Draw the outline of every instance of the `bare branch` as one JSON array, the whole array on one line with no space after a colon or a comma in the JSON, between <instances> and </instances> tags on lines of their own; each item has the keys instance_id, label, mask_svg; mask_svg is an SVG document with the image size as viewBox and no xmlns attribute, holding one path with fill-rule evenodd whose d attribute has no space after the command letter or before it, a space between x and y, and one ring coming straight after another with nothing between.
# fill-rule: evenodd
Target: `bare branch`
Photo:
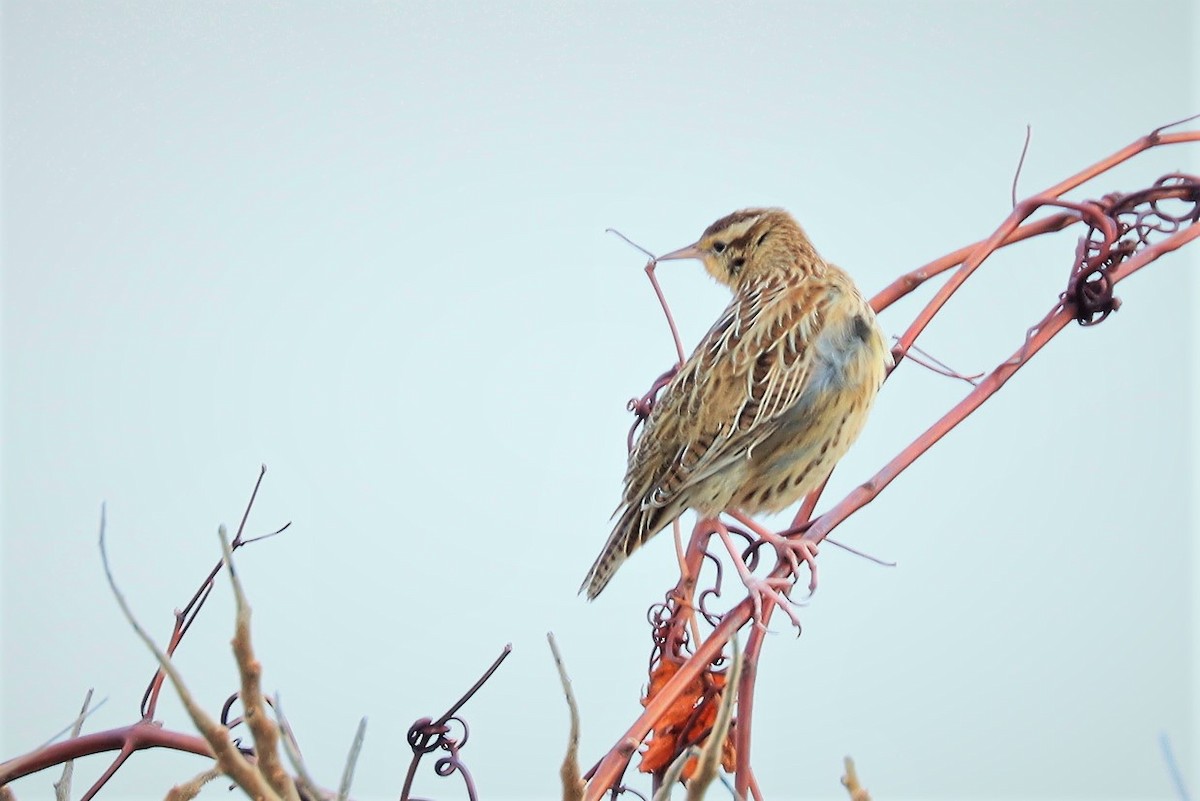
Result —
<instances>
[{"instance_id":1,"label":"bare branch","mask_svg":"<svg viewBox=\"0 0 1200 801\"><path fill-rule=\"evenodd\" d=\"M680 781L687 764L701 754L700 746L692 745L679 754L664 773L658 791L654 794L653 801L669 801L674 785Z\"/></svg>"},{"instance_id":2,"label":"bare branch","mask_svg":"<svg viewBox=\"0 0 1200 801\"><path fill-rule=\"evenodd\" d=\"M581 728L578 707L574 696L570 679L566 671L565 664L553 633L548 631L547 637L553 656L569 711L570 723L568 746L560 771L563 788L563 801L582 801L585 784L582 778L578 757L578 748Z\"/></svg>"},{"instance_id":3,"label":"bare branch","mask_svg":"<svg viewBox=\"0 0 1200 801\"><path fill-rule=\"evenodd\" d=\"M139 638L154 655L173 685L189 715L215 753L218 766L246 792L254 798L269 801L278 801L278 796L233 744L226 729L208 715L199 705L188 690L180 674L169 658L157 645L138 622L116 582L111 570L106 547L106 523L105 508L102 504L99 539L101 558L107 581L123 614ZM123 750L121 760L115 763L101 780L107 780L128 754ZM100 788L93 786L93 792Z\"/></svg>"},{"instance_id":4,"label":"bare branch","mask_svg":"<svg viewBox=\"0 0 1200 801\"><path fill-rule=\"evenodd\" d=\"M1089 230L1081 240L1069 284L1043 318L1030 327L1016 351L977 382L968 394L882 468L818 518L811 518L823 488L806 497L790 528L774 535L819 544L846 518L871 501L903 471L993 395L1074 319L1087 326L1101 321L1120 304L1112 292L1115 284L1166 254L1200 237L1200 177L1172 173L1143 190L1080 202L1063 201L1060 196L1147 149L1165 145L1200 141L1200 132L1165 133L1160 128L1051 187L1020 202L989 237L900 277L871 300L876 312L887 307L938 274L955 270L905 330L893 352L899 364L913 347L915 340L961 285L1000 247L1084 222ZM655 604L650 613L654 642L652 668L665 658L677 666L645 700L643 712L590 772L585 799L596 801L614 787L638 745L653 731L657 742L660 722L721 655L731 636L754 617L754 598L745 598L723 613L714 612L705 602L721 595L721 562L707 552L714 522L705 520L696 525L682 563L680 579L664 603ZM784 553L764 579L752 574L765 618L767 601L784 602L796 576L796 562ZM747 573L756 571L762 533L743 520L746 532L727 525L727 534L748 538L747 550L735 552L732 537L723 537L736 566L740 555ZM661 387L672 378L673 370L660 377L648 394L629 406L637 417L629 440L650 411ZM739 751L736 792L759 799L761 794L744 758L749 749ZM687 635L687 615L695 607L713 628L706 639ZM751 694L739 702L737 738L748 738ZM716 586L698 591L698 578L708 559L717 566ZM1045 209L1054 213L1032 222L1029 217ZM762 642L753 643L755 660ZM772 542L779 556L781 543Z\"/></svg>"},{"instance_id":5,"label":"bare branch","mask_svg":"<svg viewBox=\"0 0 1200 801\"><path fill-rule=\"evenodd\" d=\"M871 797L868 791L861 786L856 771L854 763L851 757L848 756L844 758L845 774L840 781L847 790L850 797L851 801L871 801Z\"/></svg>"},{"instance_id":6,"label":"bare branch","mask_svg":"<svg viewBox=\"0 0 1200 801\"><path fill-rule=\"evenodd\" d=\"M213 767L198 774L189 781L172 787L165 797L165 801L190 801L196 797L205 785L223 774L218 767Z\"/></svg>"},{"instance_id":7,"label":"bare branch","mask_svg":"<svg viewBox=\"0 0 1200 801\"><path fill-rule=\"evenodd\" d=\"M59 781L53 784L57 801L70 801L70 792L74 761L68 760L64 763L62 776ZM74 723L71 730L71 737L78 737L81 731L82 725L88 714L88 710L93 694L94 688L90 688L87 692L79 714Z\"/></svg>"},{"instance_id":8,"label":"bare branch","mask_svg":"<svg viewBox=\"0 0 1200 801\"><path fill-rule=\"evenodd\" d=\"M175 623L166 650L167 656L172 656L195 621L214 587L216 577L225 564L223 558L215 564L186 605L175 613ZM278 535L290 527L290 522L269 533L250 538L244 536L245 527L265 476L266 466L262 464L250 497L244 509L237 533L231 546L234 551L243 546ZM149 720L154 718L164 678L163 672L160 668L151 679L143 695L141 708L143 718Z\"/></svg>"},{"instance_id":9,"label":"bare branch","mask_svg":"<svg viewBox=\"0 0 1200 801\"><path fill-rule=\"evenodd\" d=\"M353 778L355 768L365 737L367 717L361 718L346 761L337 796L337 801L347 801Z\"/></svg>"},{"instance_id":10,"label":"bare branch","mask_svg":"<svg viewBox=\"0 0 1200 801\"><path fill-rule=\"evenodd\" d=\"M94 705L87 709L86 713L77 716L77 718L54 734L39 746L39 749L49 747L64 735L70 733L72 737L79 737L78 733L81 728L81 724L94 714L107 702L108 698L106 696Z\"/></svg>"},{"instance_id":11,"label":"bare branch","mask_svg":"<svg viewBox=\"0 0 1200 801\"><path fill-rule=\"evenodd\" d=\"M736 634L732 637L731 648L733 655L733 662L728 672L715 722L700 756L695 773L687 786L687 801L702 801L709 787L717 775L733 715L734 704L737 696L743 661Z\"/></svg>"},{"instance_id":12,"label":"bare branch","mask_svg":"<svg viewBox=\"0 0 1200 801\"><path fill-rule=\"evenodd\" d=\"M220 525L218 532L236 603L235 633L232 645L241 680L241 699L244 710L244 718L253 736L258 772L276 795L286 801L299 801L299 796L293 780L283 767L279 753L279 729L269 713L261 687L262 666L255 656L252 645L250 631L251 608L248 603L232 558L232 550L225 527Z\"/></svg>"},{"instance_id":13,"label":"bare branch","mask_svg":"<svg viewBox=\"0 0 1200 801\"><path fill-rule=\"evenodd\" d=\"M1026 129L1026 133L1023 146L1018 163L1017 167L1014 173L1011 189L1011 199L1012 207L1016 208L1017 202L1017 189L1020 177L1025 161L1031 141L1032 127L1027 124Z\"/></svg>"},{"instance_id":14,"label":"bare branch","mask_svg":"<svg viewBox=\"0 0 1200 801\"><path fill-rule=\"evenodd\" d=\"M302 798L313 799L318 799L322 797L321 790L309 773L292 728L284 713L280 695L277 693L274 698L273 708L281 730L281 738L284 749L297 775L298 789Z\"/></svg>"}]
</instances>

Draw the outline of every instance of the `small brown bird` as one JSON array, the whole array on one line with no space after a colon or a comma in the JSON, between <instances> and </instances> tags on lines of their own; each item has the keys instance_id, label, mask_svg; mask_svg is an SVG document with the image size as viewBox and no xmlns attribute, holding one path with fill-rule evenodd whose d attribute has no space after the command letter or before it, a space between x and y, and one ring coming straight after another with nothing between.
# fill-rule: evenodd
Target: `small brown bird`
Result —
<instances>
[{"instance_id":1,"label":"small brown bird","mask_svg":"<svg viewBox=\"0 0 1200 801\"><path fill-rule=\"evenodd\" d=\"M629 555L688 509L710 518L729 508L749 514L780 511L819 486L858 436L893 358L872 309L844 271L821 258L797 222L782 209L745 209L715 221L694 244L660 257L657 261L698 258L713 277L733 290L732 302L658 398L629 456L618 522L579 590L594 599Z\"/></svg>"}]
</instances>

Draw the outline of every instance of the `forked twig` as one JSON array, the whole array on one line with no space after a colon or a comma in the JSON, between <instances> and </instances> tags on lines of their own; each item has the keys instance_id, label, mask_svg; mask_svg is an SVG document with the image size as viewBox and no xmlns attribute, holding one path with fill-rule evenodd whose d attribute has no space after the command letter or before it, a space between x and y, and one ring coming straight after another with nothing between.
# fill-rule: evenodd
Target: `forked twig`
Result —
<instances>
[{"instance_id":1,"label":"forked twig","mask_svg":"<svg viewBox=\"0 0 1200 801\"><path fill-rule=\"evenodd\" d=\"M666 318L676 350L679 365L683 364L686 359L685 353L680 335L667 301L655 274L657 263L657 257L646 249L635 243L619 231L610 227L606 232L613 233L627 243L647 256L649 260L644 269Z\"/></svg>"},{"instance_id":2,"label":"forked twig","mask_svg":"<svg viewBox=\"0 0 1200 801\"><path fill-rule=\"evenodd\" d=\"M216 577L226 562L220 559L199 586L184 608L175 612L175 624L165 651L168 657L172 657L199 614L213 589ZM262 464L250 497L245 507L235 536L231 545L233 551L243 546L267 539L282 533L290 527L290 522L271 532L251 538L244 537L246 524L265 476L266 466ZM143 695L141 711L144 720L153 720L165 675L160 667L151 679Z\"/></svg>"},{"instance_id":3,"label":"forked twig","mask_svg":"<svg viewBox=\"0 0 1200 801\"><path fill-rule=\"evenodd\" d=\"M137 620L115 580L109 562L106 545L106 514L102 505L99 540L102 565L111 590L124 616L144 645L153 653L178 694L186 710L213 751L219 768L253 798L280 801L280 797L251 763L240 752L230 739L227 730L205 712L194 699L171 660L156 644ZM124 759L109 768L98 784L102 785Z\"/></svg>"}]
</instances>

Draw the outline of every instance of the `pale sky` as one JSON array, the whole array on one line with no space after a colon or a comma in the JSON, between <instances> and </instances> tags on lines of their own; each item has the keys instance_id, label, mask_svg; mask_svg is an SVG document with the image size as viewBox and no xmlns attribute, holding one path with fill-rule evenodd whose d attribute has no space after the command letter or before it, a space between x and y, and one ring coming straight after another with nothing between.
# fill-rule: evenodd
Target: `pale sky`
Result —
<instances>
[{"instance_id":1,"label":"pale sky","mask_svg":"<svg viewBox=\"0 0 1200 801\"><path fill-rule=\"evenodd\" d=\"M370 718L353 796L397 798L409 756L404 733L416 718L441 714L510 641L515 653L462 712L473 728L463 756L485 799L555 799L568 719L544 635L556 631L582 708L584 768L609 749L637 715L651 643L644 611L675 582L669 535L639 551L593 604L575 590L607 536L625 465L626 403L672 363L673 349L637 252L603 231L613 226L658 254L691 243L712 220L743 206L780 205L797 215L820 250L872 294L899 275L991 232L1010 210L1010 185L1028 123L1034 132L1019 192L1047 187L1160 125L1198 112L1195 5L1165 1L1143 6L1112 2L586 4L7 2L3 3L3 367L0 760L37 746L73 719L88 687L107 700L86 731L131 724L153 666L105 586L95 541L101 502L107 502L112 567L142 622L160 637L219 555L217 524L236 525L261 463L269 467L249 531L291 530L239 553L267 690L281 694L313 774L334 788L359 717ZM753 762L767 798L840 798L841 757L851 754L876 798L1174 798L1158 739L1164 732L1198 792L1196 542L1197 245L1121 284L1122 309L1096 329L1069 328L992 400L834 535L898 566L888 569L825 546L820 585L798 640L778 617L760 667ZM966 374L1006 359L1065 286L1080 228L990 260L918 343ZM835 473L825 506L868 477L969 389L907 362L885 387L863 437ZM176 658L198 699L214 712L235 687L229 583L222 581ZM728 300L696 262L670 262L660 275L690 349ZM137 753L109 785L106 798L153 799L206 766L195 756ZM1072 197L1138 189L1172 170L1198 171L1197 146L1142 155ZM421 797L461 798L457 780L436 779L428 765L415 788ZM52 798L55 771L16 784L21 801ZM880 318L891 335L901 332L930 288ZM158 710L166 727L193 729L172 695ZM108 764L99 757L76 766L77 794Z\"/></svg>"}]
</instances>

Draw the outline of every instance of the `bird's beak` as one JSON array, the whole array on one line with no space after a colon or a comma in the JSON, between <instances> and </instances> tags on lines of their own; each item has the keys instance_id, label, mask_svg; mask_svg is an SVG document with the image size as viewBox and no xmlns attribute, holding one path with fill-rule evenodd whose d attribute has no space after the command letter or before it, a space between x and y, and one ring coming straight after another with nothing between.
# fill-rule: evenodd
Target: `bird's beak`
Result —
<instances>
[{"instance_id":1,"label":"bird's beak","mask_svg":"<svg viewBox=\"0 0 1200 801\"><path fill-rule=\"evenodd\" d=\"M671 252L657 258L656 261L688 259L702 259L703 252L697 243L685 247Z\"/></svg>"}]
</instances>

